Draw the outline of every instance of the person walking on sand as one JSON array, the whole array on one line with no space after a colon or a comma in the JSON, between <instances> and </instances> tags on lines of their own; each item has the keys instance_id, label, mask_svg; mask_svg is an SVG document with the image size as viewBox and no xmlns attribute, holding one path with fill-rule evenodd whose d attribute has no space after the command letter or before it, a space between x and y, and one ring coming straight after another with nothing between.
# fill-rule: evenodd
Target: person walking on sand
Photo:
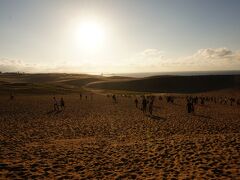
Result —
<instances>
[{"instance_id":1,"label":"person walking on sand","mask_svg":"<svg viewBox=\"0 0 240 180\"><path fill-rule=\"evenodd\" d=\"M231 97L230 100L230 105L233 106L233 104L235 101L235 99Z\"/></svg>"},{"instance_id":2,"label":"person walking on sand","mask_svg":"<svg viewBox=\"0 0 240 180\"><path fill-rule=\"evenodd\" d=\"M137 98L134 100L136 108L138 108L138 99Z\"/></svg>"},{"instance_id":3,"label":"person walking on sand","mask_svg":"<svg viewBox=\"0 0 240 180\"><path fill-rule=\"evenodd\" d=\"M116 95L113 95L112 98L115 103L117 103Z\"/></svg>"},{"instance_id":4,"label":"person walking on sand","mask_svg":"<svg viewBox=\"0 0 240 180\"><path fill-rule=\"evenodd\" d=\"M240 99L237 99L237 105L240 105Z\"/></svg>"},{"instance_id":5,"label":"person walking on sand","mask_svg":"<svg viewBox=\"0 0 240 180\"><path fill-rule=\"evenodd\" d=\"M192 100L191 105L191 112L194 113L194 104Z\"/></svg>"},{"instance_id":6,"label":"person walking on sand","mask_svg":"<svg viewBox=\"0 0 240 180\"><path fill-rule=\"evenodd\" d=\"M82 100L82 93L80 93L80 100Z\"/></svg>"},{"instance_id":7,"label":"person walking on sand","mask_svg":"<svg viewBox=\"0 0 240 180\"><path fill-rule=\"evenodd\" d=\"M55 97L53 97L54 111L58 111L59 109L57 101Z\"/></svg>"},{"instance_id":8,"label":"person walking on sand","mask_svg":"<svg viewBox=\"0 0 240 180\"><path fill-rule=\"evenodd\" d=\"M62 110L65 110L65 103L62 97L60 100L60 106Z\"/></svg>"},{"instance_id":9,"label":"person walking on sand","mask_svg":"<svg viewBox=\"0 0 240 180\"><path fill-rule=\"evenodd\" d=\"M147 101L145 97L143 95L142 104L142 110L144 114L146 113L147 105Z\"/></svg>"},{"instance_id":10,"label":"person walking on sand","mask_svg":"<svg viewBox=\"0 0 240 180\"><path fill-rule=\"evenodd\" d=\"M189 98L187 101L187 109L188 113L190 113L194 112L194 107L193 103Z\"/></svg>"},{"instance_id":11,"label":"person walking on sand","mask_svg":"<svg viewBox=\"0 0 240 180\"><path fill-rule=\"evenodd\" d=\"M149 113L152 117L153 109L153 100L152 98L149 104L148 111L149 109Z\"/></svg>"},{"instance_id":12,"label":"person walking on sand","mask_svg":"<svg viewBox=\"0 0 240 180\"><path fill-rule=\"evenodd\" d=\"M204 105L205 104L205 100L202 96L200 100L201 100L201 105Z\"/></svg>"},{"instance_id":13,"label":"person walking on sand","mask_svg":"<svg viewBox=\"0 0 240 180\"><path fill-rule=\"evenodd\" d=\"M188 98L187 103L187 112L190 113L191 113L191 106L192 108L190 100Z\"/></svg>"},{"instance_id":14,"label":"person walking on sand","mask_svg":"<svg viewBox=\"0 0 240 180\"><path fill-rule=\"evenodd\" d=\"M12 92L10 95L10 100L14 100L14 96Z\"/></svg>"}]
</instances>

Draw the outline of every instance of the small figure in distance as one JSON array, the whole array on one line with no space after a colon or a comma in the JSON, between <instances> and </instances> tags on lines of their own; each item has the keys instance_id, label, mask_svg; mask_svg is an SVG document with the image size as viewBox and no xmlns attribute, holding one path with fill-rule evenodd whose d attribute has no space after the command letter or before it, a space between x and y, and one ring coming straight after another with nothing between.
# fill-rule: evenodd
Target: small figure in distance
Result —
<instances>
[{"instance_id":1,"label":"small figure in distance","mask_svg":"<svg viewBox=\"0 0 240 180\"><path fill-rule=\"evenodd\" d=\"M142 110L144 114L146 113L147 105L147 101L145 97L146 96L143 96L142 103Z\"/></svg>"},{"instance_id":2,"label":"small figure in distance","mask_svg":"<svg viewBox=\"0 0 240 180\"><path fill-rule=\"evenodd\" d=\"M53 97L54 111L58 111L59 109L57 101L55 97Z\"/></svg>"},{"instance_id":3,"label":"small figure in distance","mask_svg":"<svg viewBox=\"0 0 240 180\"><path fill-rule=\"evenodd\" d=\"M237 101L237 105L240 105L240 97Z\"/></svg>"},{"instance_id":4,"label":"small figure in distance","mask_svg":"<svg viewBox=\"0 0 240 180\"><path fill-rule=\"evenodd\" d=\"M195 105L198 104L198 99L197 95L194 99L194 103Z\"/></svg>"},{"instance_id":5,"label":"small figure in distance","mask_svg":"<svg viewBox=\"0 0 240 180\"><path fill-rule=\"evenodd\" d=\"M115 103L117 103L117 100L115 95L113 95L112 98Z\"/></svg>"},{"instance_id":6,"label":"small figure in distance","mask_svg":"<svg viewBox=\"0 0 240 180\"><path fill-rule=\"evenodd\" d=\"M190 99L188 99L187 102L187 109L188 113L190 113L194 112L194 108L193 101L192 103Z\"/></svg>"},{"instance_id":7,"label":"small figure in distance","mask_svg":"<svg viewBox=\"0 0 240 180\"><path fill-rule=\"evenodd\" d=\"M217 99L218 98L214 97L214 103L217 104Z\"/></svg>"},{"instance_id":8,"label":"small figure in distance","mask_svg":"<svg viewBox=\"0 0 240 180\"><path fill-rule=\"evenodd\" d=\"M224 100L224 105L227 105L227 97L225 97Z\"/></svg>"},{"instance_id":9,"label":"small figure in distance","mask_svg":"<svg viewBox=\"0 0 240 180\"><path fill-rule=\"evenodd\" d=\"M201 105L204 105L205 104L205 100L202 96L200 100L201 100Z\"/></svg>"},{"instance_id":10,"label":"small figure in distance","mask_svg":"<svg viewBox=\"0 0 240 180\"><path fill-rule=\"evenodd\" d=\"M82 100L82 93L80 93L80 100Z\"/></svg>"},{"instance_id":11,"label":"small figure in distance","mask_svg":"<svg viewBox=\"0 0 240 180\"><path fill-rule=\"evenodd\" d=\"M231 97L230 100L230 105L233 106L233 104L235 101L235 99Z\"/></svg>"},{"instance_id":12,"label":"small figure in distance","mask_svg":"<svg viewBox=\"0 0 240 180\"><path fill-rule=\"evenodd\" d=\"M162 97L160 95L159 98L160 102L162 99Z\"/></svg>"},{"instance_id":13,"label":"small figure in distance","mask_svg":"<svg viewBox=\"0 0 240 180\"><path fill-rule=\"evenodd\" d=\"M65 110L65 103L62 97L61 96L60 102L60 106L62 110Z\"/></svg>"},{"instance_id":14,"label":"small figure in distance","mask_svg":"<svg viewBox=\"0 0 240 180\"><path fill-rule=\"evenodd\" d=\"M191 104L189 99L187 99L187 109L188 113L191 113Z\"/></svg>"},{"instance_id":15,"label":"small figure in distance","mask_svg":"<svg viewBox=\"0 0 240 180\"><path fill-rule=\"evenodd\" d=\"M14 96L12 92L10 95L10 100L14 100Z\"/></svg>"},{"instance_id":16,"label":"small figure in distance","mask_svg":"<svg viewBox=\"0 0 240 180\"><path fill-rule=\"evenodd\" d=\"M149 108L148 106L149 112L149 113L152 117L153 110L153 106L154 98L152 98L149 103Z\"/></svg>"},{"instance_id":17,"label":"small figure in distance","mask_svg":"<svg viewBox=\"0 0 240 180\"><path fill-rule=\"evenodd\" d=\"M135 100L134 100L136 108L138 108L138 99L136 97Z\"/></svg>"},{"instance_id":18,"label":"small figure in distance","mask_svg":"<svg viewBox=\"0 0 240 180\"><path fill-rule=\"evenodd\" d=\"M194 104L195 103L191 102L191 110L193 114L194 112L195 108L194 110Z\"/></svg>"}]
</instances>

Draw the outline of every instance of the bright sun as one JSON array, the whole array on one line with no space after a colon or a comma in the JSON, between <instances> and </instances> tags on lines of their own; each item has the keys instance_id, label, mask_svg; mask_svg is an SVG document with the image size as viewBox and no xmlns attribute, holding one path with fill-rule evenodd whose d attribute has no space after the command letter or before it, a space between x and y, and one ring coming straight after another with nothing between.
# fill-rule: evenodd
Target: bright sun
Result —
<instances>
[{"instance_id":1,"label":"bright sun","mask_svg":"<svg viewBox=\"0 0 240 180\"><path fill-rule=\"evenodd\" d=\"M96 48L101 48L103 45L105 37L105 32L103 26L102 26L96 22L92 22L91 21L87 22L82 22L77 28L76 33L76 37L77 45L84 49L89 50L98 49Z\"/></svg>"}]
</instances>

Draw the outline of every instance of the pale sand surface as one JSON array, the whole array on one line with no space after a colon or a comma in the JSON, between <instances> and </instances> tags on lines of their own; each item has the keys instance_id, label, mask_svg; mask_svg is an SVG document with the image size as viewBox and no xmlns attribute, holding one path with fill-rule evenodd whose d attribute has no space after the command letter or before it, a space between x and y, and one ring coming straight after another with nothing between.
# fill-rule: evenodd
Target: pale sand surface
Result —
<instances>
[{"instance_id":1,"label":"pale sand surface","mask_svg":"<svg viewBox=\"0 0 240 180\"><path fill-rule=\"evenodd\" d=\"M175 104L168 104L164 101L156 100L154 114L159 117L151 118L144 115L140 110L135 108L134 98L120 98L119 103L114 104L111 98L95 94L93 100L80 100L78 95L65 95L64 98L67 106L65 111L57 113L51 112L52 108L52 96L19 96L13 101L9 101L8 97L0 96L0 179L129 179L240 179L240 106L234 106L209 103L204 106L199 105L195 107L196 115L186 113L185 99L178 99Z\"/></svg>"}]
</instances>

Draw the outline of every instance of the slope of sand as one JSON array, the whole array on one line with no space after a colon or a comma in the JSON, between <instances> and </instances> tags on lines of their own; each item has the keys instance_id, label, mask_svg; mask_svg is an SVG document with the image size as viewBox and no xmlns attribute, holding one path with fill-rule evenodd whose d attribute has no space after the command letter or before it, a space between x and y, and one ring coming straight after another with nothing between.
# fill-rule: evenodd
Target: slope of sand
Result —
<instances>
[{"instance_id":1,"label":"slope of sand","mask_svg":"<svg viewBox=\"0 0 240 180\"><path fill-rule=\"evenodd\" d=\"M62 94L71 93L76 92L83 91L82 86L83 86L91 82L95 82L100 80L100 77L98 76L79 74L17 74L15 73L11 74L7 74L3 73L5 74L0 74L0 94L7 94L11 93L18 94L57 94L55 93Z\"/></svg>"},{"instance_id":2,"label":"slope of sand","mask_svg":"<svg viewBox=\"0 0 240 180\"><path fill-rule=\"evenodd\" d=\"M211 91L223 89L236 88L240 88L240 75L202 75L200 76L156 76L144 78L123 80L98 82L93 82L86 85L90 88L97 89L118 90L122 90L142 92L168 93L193 93Z\"/></svg>"},{"instance_id":3,"label":"slope of sand","mask_svg":"<svg viewBox=\"0 0 240 180\"><path fill-rule=\"evenodd\" d=\"M185 99L178 99L175 104L167 104L165 100L161 101L156 100L153 119L145 115L135 107L133 102L134 98L118 98L119 102L115 105L111 99L100 95L94 95L93 100L80 100L77 95L68 95L64 96L66 103L66 111L58 112L52 112L52 96L17 96L14 101L9 101L7 96L0 96L0 179L109 179L209 179L238 179L240 175L240 107L238 106L208 104L204 106L197 105L195 114L186 114Z\"/></svg>"},{"instance_id":4,"label":"slope of sand","mask_svg":"<svg viewBox=\"0 0 240 180\"><path fill-rule=\"evenodd\" d=\"M133 78L115 76L111 77L105 77L96 75L80 74L51 73L47 74L48 73L38 74L29 74L7 73L0 73L0 94L9 94L10 92L16 94L33 94L31 95L40 94L63 94L76 93L80 91L85 91L84 86L90 83L102 81L106 82L116 80L128 80Z\"/></svg>"}]
</instances>

